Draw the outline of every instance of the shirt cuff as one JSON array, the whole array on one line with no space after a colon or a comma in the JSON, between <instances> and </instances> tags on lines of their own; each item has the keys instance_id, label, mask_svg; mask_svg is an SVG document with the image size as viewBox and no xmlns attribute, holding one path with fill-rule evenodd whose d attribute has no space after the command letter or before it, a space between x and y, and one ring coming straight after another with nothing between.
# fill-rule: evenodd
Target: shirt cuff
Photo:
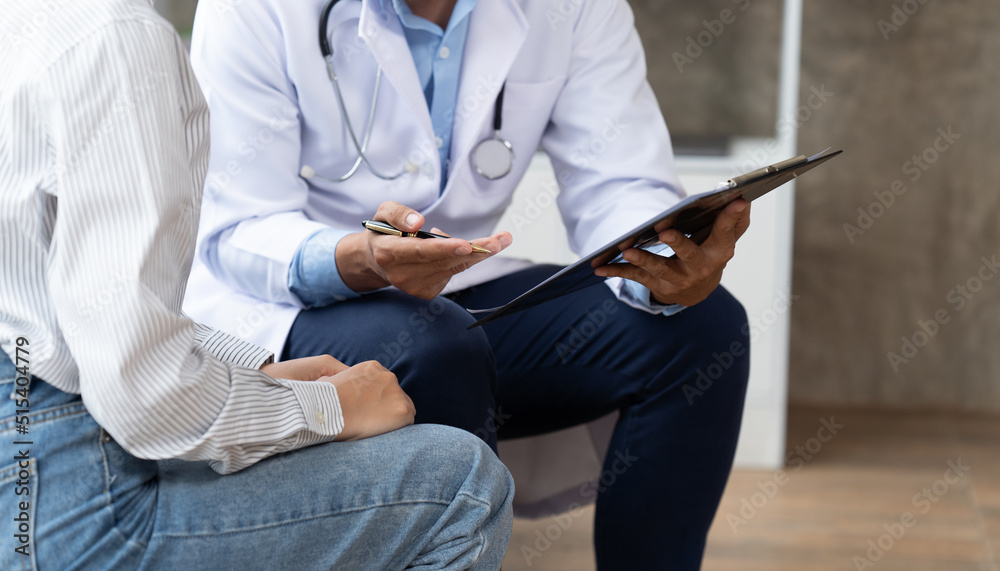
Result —
<instances>
[{"instance_id":1,"label":"shirt cuff","mask_svg":"<svg viewBox=\"0 0 1000 571\"><path fill-rule=\"evenodd\" d=\"M340 240L352 233L345 230L327 228L311 234L299 247L291 263L288 274L288 288L308 307L321 307L360 296L360 294L350 289L343 280L336 265L336 248Z\"/></svg>"},{"instance_id":2,"label":"shirt cuff","mask_svg":"<svg viewBox=\"0 0 1000 571\"><path fill-rule=\"evenodd\" d=\"M196 328L195 341L216 358L223 362L251 369L258 369L262 366L273 362L274 356L272 352L240 338L199 323L195 323Z\"/></svg>"},{"instance_id":3,"label":"shirt cuff","mask_svg":"<svg viewBox=\"0 0 1000 571\"><path fill-rule=\"evenodd\" d=\"M661 304L654 302L651 298L651 293L648 288L637 282L629 280L621 280L621 284L617 287L611 286L612 290L616 292L620 300L632 307L654 314L661 314L667 316L676 314L684 310L685 306L678 304ZM660 243L644 249L651 253L663 256L672 255L673 251L668 245Z\"/></svg>"},{"instance_id":4,"label":"shirt cuff","mask_svg":"<svg viewBox=\"0 0 1000 571\"><path fill-rule=\"evenodd\" d=\"M624 279L619 296L622 301L635 308L644 310L650 313L661 314L667 316L676 314L685 309L685 306L678 304L670 304L666 305L657 303L652 300L650 290L646 287L636 282Z\"/></svg>"},{"instance_id":5,"label":"shirt cuff","mask_svg":"<svg viewBox=\"0 0 1000 571\"><path fill-rule=\"evenodd\" d=\"M277 381L291 389L299 403L306 423L308 432L322 440L330 440L342 432L344 428L344 417L335 385L322 381L314 381L310 382L302 381L279 380Z\"/></svg>"}]
</instances>

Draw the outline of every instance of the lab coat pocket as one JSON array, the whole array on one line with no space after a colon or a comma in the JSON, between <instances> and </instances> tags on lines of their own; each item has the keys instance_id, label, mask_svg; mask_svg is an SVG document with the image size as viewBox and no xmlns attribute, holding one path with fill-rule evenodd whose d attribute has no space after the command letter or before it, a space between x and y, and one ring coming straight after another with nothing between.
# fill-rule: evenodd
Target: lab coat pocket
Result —
<instances>
[{"instance_id":1,"label":"lab coat pocket","mask_svg":"<svg viewBox=\"0 0 1000 571\"><path fill-rule=\"evenodd\" d=\"M504 110L529 109L542 109L546 110L545 118L549 115L562 88L566 82L567 77L558 77L553 79L537 82L525 82L507 81L504 98ZM508 118L505 112L504 118L505 124Z\"/></svg>"},{"instance_id":2,"label":"lab coat pocket","mask_svg":"<svg viewBox=\"0 0 1000 571\"><path fill-rule=\"evenodd\" d=\"M532 154L539 148L542 136L550 121L553 109L565 83L565 78L561 77L556 79L530 83L509 81L506 86L503 104L503 121L501 134L511 142L521 162L520 166L515 164L515 171L518 166L526 168Z\"/></svg>"},{"instance_id":3,"label":"lab coat pocket","mask_svg":"<svg viewBox=\"0 0 1000 571\"><path fill-rule=\"evenodd\" d=\"M540 146L541 138L548 124L557 99L566 81L565 76L553 79L537 82L525 82L507 81L505 89L502 110L502 125L500 136L511 144L513 155L512 171L502 179L491 181L475 174L475 169L470 152L468 168L462 175L462 186L472 189L475 193L492 197L505 204L526 170L532 156ZM493 123L491 119L478 135L477 142L493 138Z\"/></svg>"}]
</instances>

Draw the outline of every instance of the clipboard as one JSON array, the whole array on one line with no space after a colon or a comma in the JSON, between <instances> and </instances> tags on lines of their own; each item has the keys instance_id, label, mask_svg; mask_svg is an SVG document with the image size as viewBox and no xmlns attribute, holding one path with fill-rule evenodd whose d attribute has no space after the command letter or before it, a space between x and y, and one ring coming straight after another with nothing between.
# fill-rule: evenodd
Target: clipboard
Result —
<instances>
[{"instance_id":1,"label":"clipboard","mask_svg":"<svg viewBox=\"0 0 1000 571\"><path fill-rule=\"evenodd\" d=\"M469 311L474 314L488 313L467 328L470 329L595 284L592 279L594 269L604 264L625 263L620 252L630 248L641 248L659 244L658 234L672 227L684 233L697 244L703 243L708 237L715 219L725 206L740 198L752 201L840 154L842 150L828 150L811 157L799 156L730 179L711 191L690 196L586 256L566 267L501 307Z\"/></svg>"}]
</instances>

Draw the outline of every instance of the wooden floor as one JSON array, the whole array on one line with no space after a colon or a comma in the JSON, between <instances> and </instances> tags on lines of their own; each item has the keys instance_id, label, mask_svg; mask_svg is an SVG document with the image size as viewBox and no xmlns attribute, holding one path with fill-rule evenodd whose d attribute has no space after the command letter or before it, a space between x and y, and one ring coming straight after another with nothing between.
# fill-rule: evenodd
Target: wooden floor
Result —
<instances>
[{"instance_id":1,"label":"wooden floor","mask_svg":"<svg viewBox=\"0 0 1000 571\"><path fill-rule=\"evenodd\" d=\"M790 411L787 450L794 456L784 475L776 480L774 472L736 471L731 477L711 531L703 569L707 571L763 570L792 571L871 569L879 571L936 571L997 570L1000 565L1000 418L961 414L911 413L796 408ZM577 513L568 529L542 553L521 548L536 546L537 534L557 522L551 519L536 521L516 520L512 540L503 567L505 571L586 571L594 569L591 541L593 509ZM822 419L844 426L826 443L816 440ZM668 560L661 569L670 569Z\"/></svg>"}]
</instances>

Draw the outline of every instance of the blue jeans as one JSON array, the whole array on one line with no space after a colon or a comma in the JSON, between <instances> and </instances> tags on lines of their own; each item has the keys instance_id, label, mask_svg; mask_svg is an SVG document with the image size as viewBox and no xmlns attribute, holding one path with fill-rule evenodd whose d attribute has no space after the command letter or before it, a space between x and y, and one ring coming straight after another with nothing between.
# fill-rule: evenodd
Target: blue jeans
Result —
<instances>
[{"instance_id":1,"label":"blue jeans","mask_svg":"<svg viewBox=\"0 0 1000 571\"><path fill-rule=\"evenodd\" d=\"M673 316L654 315L623 305L595 276L592 286L467 331L474 319L463 308L499 307L558 270L557 266L538 266L448 296L425 301L389 289L328 307L299 313L284 349L285 358L327 353L349 364L375 358L395 373L417 407L417 421L452 425L472 432L492 445L496 440L541 434L588 422L616 410L620 413L598 486L583 495L596 496L595 550L600 571L662 569L691 570L700 568L706 537L730 472L739 432L749 371L749 339L745 310L722 286L700 303ZM366 323L345 333L344 323Z\"/></svg>"},{"instance_id":2,"label":"blue jeans","mask_svg":"<svg viewBox=\"0 0 1000 571\"><path fill-rule=\"evenodd\" d=\"M498 569L510 537L513 484L506 469L480 440L455 428L431 425L413 426L359 442L322 444L269 458L236 474L220 476L201 462L151 461L135 458L120 447L96 424L77 395L67 394L36 378L30 381L27 434L18 434L17 402L10 397L17 387L15 370L7 356L0 352L0 533L0 569L112 570L141 569L271 570ZM27 556L14 552L23 538Z\"/></svg>"}]
</instances>

